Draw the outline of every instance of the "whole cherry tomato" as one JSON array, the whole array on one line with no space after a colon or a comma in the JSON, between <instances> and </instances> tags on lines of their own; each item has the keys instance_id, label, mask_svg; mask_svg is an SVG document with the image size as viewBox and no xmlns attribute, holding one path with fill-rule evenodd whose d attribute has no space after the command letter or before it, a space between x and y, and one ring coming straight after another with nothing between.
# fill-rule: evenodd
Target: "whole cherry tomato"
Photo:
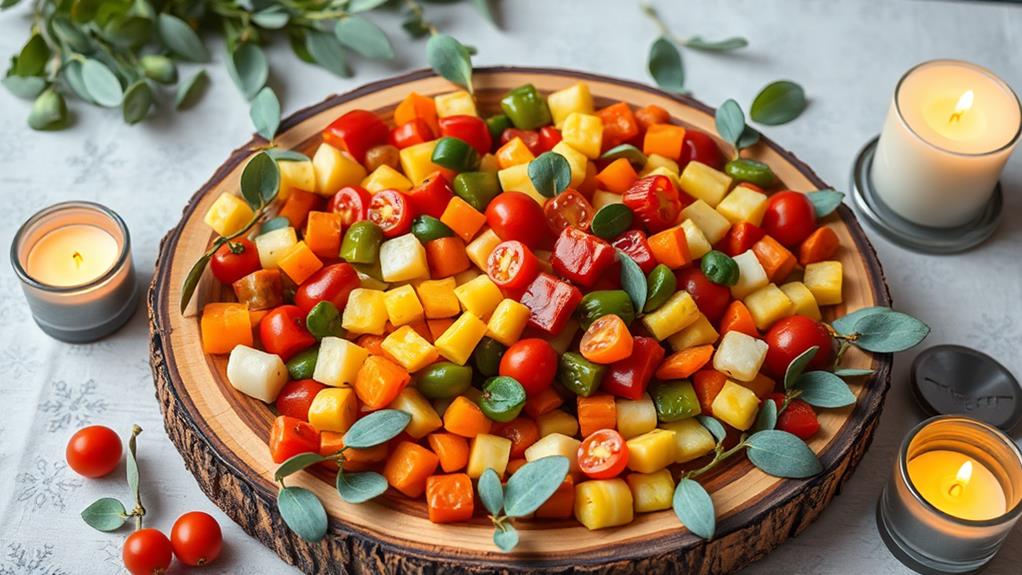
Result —
<instances>
[{"instance_id":1,"label":"whole cherry tomato","mask_svg":"<svg viewBox=\"0 0 1022 575\"><path fill-rule=\"evenodd\" d=\"M296 418L308 422L308 411L316 395L326 387L313 379L291 380L282 388L275 401L275 405L279 414Z\"/></svg>"},{"instance_id":2,"label":"whole cherry tomato","mask_svg":"<svg viewBox=\"0 0 1022 575\"><path fill-rule=\"evenodd\" d=\"M217 249L210 262L210 267L214 277L222 283L228 285L261 268L258 252L254 243L245 238L237 238L228 242Z\"/></svg>"},{"instance_id":3,"label":"whole cherry tomato","mask_svg":"<svg viewBox=\"0 0 1022 575\"><path fill-rule=\"evenodd\" d=\"M260 339L266 351L280 356L285 362L298 352L310 347L316 343L316 338L309 333L305 326L305 318L307 314L296 305L282 305L269 312L259 323Z\"/></svg>"},{"instance_id":4,"label":"whole cherry tomato","mask_svg":"<svg viewBox=\"0 0 1022 575\"><path fill-rule=\"evenodd\" d=\"M420 118L415 118L410 121L402 125L394 127L390 132L389 140L391 144L400 149L433 140L435 137L428 123L424 120Z\"/></svg>"},{"instance_id":5,"label":"whole cherry tomato","mask_svg":"<svg viewBox=\"0 0 1022 575\"><path fill-rule=\"evenodd\" d=\"M706 133L695 129L688 129L685 133L682 145L682 150L678 162L679 168L684 169L692 160L705 164L718 170L722 170L724 163L724 158L714 139Z\"/></svg>"},{"instance_id":6,"label":"whole cherry tomato","mask_svg":"<svg viewBox=\"0 0 1022 575\"><path fill-rule=\"evenodd\" d=\"M414 215L412 207L406 195L396 190L389 189L378 192L373 195L369 205L368 220L378 225L386 238L393 238L407 233L410 229Z\"/></svg>"},{"instance_id":7,"label":"whole cherry tomato","mask_svg":"<svg viewBox=\"0 0 1022 575\"><path fill-rule=\"evenodd\" d=\"M190 566L204 566L212 562L219 556L222 546L222 531L217 521L207 513L196 511L184 514L175 521L171 531L171 541L174 553L180 562Z\"/></svg>"},{"instance_id":8,"label":"whole cherry tomato","mask_svg":"<svg viewBox=\"0 0 1022 575\"><path fill-rule=\"evenodd\" d=\"M454 115L440 118L439 123L441 136L458 138L466 142L473 147L480 156L487 154L491 150L492 140L488 126L480 117L468 115Z\"/></svg>"},{"instance_id":9,"label":"whole cherry tomato","mask_svg":"<svg viewBox=\"0 0 1022 575\"><path fill-rule=\"evenodd\" d=\"M500 143L501 146L512 140L516 137L521 138L523 142L533 155L538 155L542 152L540 148L540 137L538 132L531 130L523 130L515 128L508 128L501 134Z\"/></svg>"},{"instance_id":10,"label":"whole cherry tomato","mask_svg":"<svg viewBox=\"0 0 1022 575\"><path fill-rule=\"evenodd\" d=\"M495 247L488 257L486 273L498 287L517 293L523 291L533 281L540 271L538 260L531 250L521 242L512 240L502 242Z\"/></svg>"},{"instance_id":11,"label":"whole cherry tomato","mask_svg":"<svg viewBox=\"0 0 1022 575\"><path fill-rule=\"evenodd\" d=\"M578 448L578 461L581 471L589 477L595 479L608 479L618 476L625 468L629 459L629 453L624 438L614 429L600 429L585 438Z\"/></svg>"},{"instance_id":12,"label":"whole cherry tomato","mask_svg":"<svg viewBox=\"0 0 1022 575\"><path fill-rule=\"evenodd\" d=\"M341 214L343 227L347 228L357 221L367 220L371 196L370 192L359 186L348 186L341 189L332 196L326 211Z\"/></svg>"},{"instance_id":13,"label":"whole cherry tomato","mask_svg":"<svg viewBox=\"0 0 1022 575\"><path fill-rule=\"evenodd\" d=\"M541 245L547 238L547 230L543 210L535 200L525 193L514 191L507 191L496 196L488 205L486 211L486 217L489 227L503 240L518 240L530 248L535 248Z\"/></svg>"},{"instance_id":14,"label":"whole cherry tomato","mask_svg":"<svg viewBox=\"0 0 1022 575\"><path fill-rule=\"evenodd\" d=\"M698 268L689 268L680 270L676 273L677 283L677 289L689 292L695 301L701 313L705 315L710 322L716 324L726 309L731 299L731 294L728 287L711 282Z\"/></svg>"},{"instance_id":15,"label":"whole cherry tomato","mask_svg":"<svg viewBox=\"0 0 1022 575\"><path fill-rule=\"evenodd\" d=\"M441 217L454 194L450 182L443 173L436 171L427 176L421 183L406 194L409 201L416 214L425 214L437 218Z\"/></svg>"},{"instance_id":16,"label":"whole cherry tomato","mask_svg":"<svg viewBox=\"0 0 1022 575\"><path fill-rule=\"evenodd\" d=\"M323 141L336 148L347 151L360 163L364 163L367 150L375 146L387 143L389 135L389 128L375 113L360 109L351 111L338 118L325 129L322 134Z\"/></svg>"},{"instance_id":17,"label":"whole cherry tomato","mask_svg":"<svg viewBox=\"0 0 1022 575\"><path fill-rule=\"evenodd\" d=\"M127 570L133 575L162 575L170 565L173 557L173 548L170 540L160 531L150 528L136 530L125 539L122 555L122 559Z\"/></svg>"},{"instance_id":18,"label":"whole cherry tomato","mask_svg":"<svg viewBox=\"0 0 1022 575\"><path fill-rule=\"evenodd\" d=\"M794 191L786 190L775 193L769 198L766 211L761 224L763 231L788 248L795 248L816 229L816 219L814 207L805 194Z\"/></svg>"},{"instance_id":19,"label":"whole cherry tomato","mask_svg":"<svg viewBox=\"0 0 1022 575\"><path fill-rule=\"evenodd\" d=\"M527 338L519 341L511 345L505 352L501 359L499 367L499 375L512 377L522 385L526 392L527 396L533 396L547 389L553 382L558 367L558 354L547 341L536 338Z\"/></svg>"},{"instance_id":20,"label":"whole cherry tomato","mask_svg":"<svg viewBox=\"0 0 1022 575\"><path fill-rule=\"evenodd\" d=\"M119 436L108 427L96 425L83 428L76 432L70 439L67 445L65 454L68 465L78 474L90 478L95 478L107 475L117 467L122 454L122 445Z\"/></svg>"},{"instance_id":21,"label":"whole cherry tomato","mask_svg":"<svg viewBox=\"0 0 1022 575\"><path fill-rule=\"evenodd\" d=\"M353 266L347 263L339 263L326 266L316 272L297 288L294 298L295 304L307 315L315 305L322 301L329 301L342 311L346 305L350 293L361 285L357 271Z\"/></svg>"},{"instance_id":22,"label":"whole cherry tomato","mask_svg":"<svg viewBox=\"0 0 1022 575\"><path fill-rule=\"evenodd\" d=\"M673 225L677 219L682 207L678 192L671 181L666 176L656 175L643 178L637 181L623 194L622 201L646 227L650 232L659 232Z\"/></svg>"},{"instance_id":23,"label":"whole cherry tomato","mask_svg":"<svg viewBox=\"0 0 1022 575\"><path fill-rule=\"evenodd\" d=\"M719 242L719 246L723 252L732 257L734 257L751 249L754 244L763 238L764 234L763 230L757 226L749 222L738 222L729 229L724 239Z\"/></svg>"},{"instance_id":24,"label":"whole cherry tomato","mask_svg":"<svg viewBox=\"0 0 1022 575\"><path fill-rule=\"evenodd\" d=\"M545 126L540 129L537 148L540 154L550 150L560 142L562 141L562 135L559 129L552 126Z\"/></svg>"},{"instance_id":25,"label":"whole cherry tomato","mask_svg":"<svg viewBox=\"0 0 1022 575\"><path fill-rule=\"evenodd\" d=\"M788 405L778 416L775 429L791 433L804 440L811 438L819 429L820 425L812 406L800 399L793 399ZM774 401L778 409L782 407L785 397L783 393L771 394L768 398Z\"/></svg>"},{"instance_id":26,"label":"whole cherry tomato","mask_svg":"<svg viewBox=\"0 0 1022 575\"><path fill-rule=\"evenodd\" d=\"M768 374L776 378L783 377L791 361L811 347L820 347L809 364L810 369L825 369L830 366L834 356L833 338L822 324L806 316L796 315L781 319L774 323L763 337L769 346L763 367Z\"/></svg>"}]
</instances>

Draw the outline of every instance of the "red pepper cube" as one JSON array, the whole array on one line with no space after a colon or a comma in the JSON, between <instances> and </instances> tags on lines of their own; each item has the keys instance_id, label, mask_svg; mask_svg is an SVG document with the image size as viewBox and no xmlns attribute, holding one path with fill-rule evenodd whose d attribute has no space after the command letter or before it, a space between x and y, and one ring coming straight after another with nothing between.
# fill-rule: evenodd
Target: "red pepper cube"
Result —
<instances>
[{"instance_id":1,"label":"red pepper cube","mask_svg":"<svg viewBox=\"0 0 1022 575\"><path fill-rule=\"evenodd\" d=\"M388 143L390 131L386 124L372 112L365 110L353 110L339 117L322 132L323 141L336 148L345 150L349 153L360 163L364 164L366 153L372 147Z\"/></svg>"},{"instance_id":2,"label":"red pepper cube","mask_svg":"<svg viewBox=\"0 0 1022 575\"><path fill-rule=\"evenodd\" d=\"M435 171L428 176L417 186L405 194L412 205L416 214L426 214L438 218L442 216L448 204L454 195L449 180L441 171Z\"/></svg>"},{"instance_id":3,"label":"red pepper cube","mask_svg":"<svg viewBox=\"0 0 1022 575\"><path fill-rule=\"evenodd\" d=\"M453 137L463 140L473 147L480 156L487 154L492 149L492 138L487 124L479 117L467 115L455 115L444 117L439 119L440 134L444 137Z\"/></svg>"},{"instance_id":4,"label":"red pepper cube","mask_svg":"<svg viewBox=\"0 0 1022 575\"><path fill-rule=\"evenodd\" d=\"M276 418L271 429L269 444L272 458L275 463L281 463L292 457L301 453L312 452L319 452L320 436L318 431L309 423L294 417L281 415Z\"/></svg>"},{"instance_id":5,"label":"red pepper cube","mask_svg":"<svg viewBox=\"0 0 1022 575\"><path fill-rule=\"evenodd\" d=\"M582 297L580 290L572 285L546 273L540 273L527 289L520 301L530 309L528 324L533 327L552 336L558 335L572 315Z\"/></svg>"},{"instance_id":6,"label":"red pepper cube","mask_svg":"<svg viewBox=\"0 0 1022 575\"><path fill-rule=\"evenodd\" d=\"M391 144L400 149L427 142L435 139L433 132L428 123L424 120L420 118L415 118L410 121L402 125L394 127L390 132L389 140Z\"/></svg>"},{"instance_id":7,"label":"red pepper cube","mask_svg":"<svg viewBox=\"0 0 1022 575\"><path fill-rule=\"evenodd\" d=\"M655 233L668 228L674 225L682 208L682 203L678 191L670 179L662 175L650 175L635 182L622 196L623 204L633 211L638 220L642 222L648 230Z\"/></svg>"},{"instance_id":8,"label":"red pepper cube","mask_svg":"<svg viewBox=\"0 0 1022 575\"><path fill-rule=\"evenodd\" d=\"M610 364L601 384L601 390L623 398L634 400L640 399L645 391L657 368L665 356L665 351L656 339L648 337L636 336L633 341L633 351L631 356L617 362Z\"/></svg>"},{"instance_id":9,"label":"red pepper cube","mask_svg":"<svg viewBox=\"0 0 1022 575\"><path fill-rule=\"evenodd\" d=\"M622 251L633 259L639 266L645 274L648 274L654 269L658 263L648 243L646 234L640 230L630 230L623 233L613 240L612 246Z\"/></svg>"},{"instance_id":10,"label":"red pepper cube","mask_svg":"<svg viewBox=\"0 0 1022 575\"><path fill-rule=\"evenodd\" d=\"M551 261L554 270L560 275L585 288L590 288L599 280L601 275L615 263L616 254L612 246L604 240L575 228L569 227L563 230L555 243Z\"/></svg>"}]
</instances>

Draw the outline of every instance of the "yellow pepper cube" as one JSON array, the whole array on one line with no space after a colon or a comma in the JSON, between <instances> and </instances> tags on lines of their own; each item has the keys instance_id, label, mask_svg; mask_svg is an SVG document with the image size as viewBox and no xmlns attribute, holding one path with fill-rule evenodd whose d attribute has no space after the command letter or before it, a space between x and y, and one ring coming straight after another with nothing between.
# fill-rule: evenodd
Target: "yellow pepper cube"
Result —
<instances>
[{"instance_id":1,"label":"yellow pepper cube","mask_svg":"<svg viewBox=\"0 0 1022 575\"><path fill-rule=\"evenodd\" d=\"M383 281L390 283L406 281L429 277L429 268L425 249L413 234L409 233L383 242L380 247L379 258Z\"/></svg>"},{"instance_id":2,"label":"yellow pepper cube","mask_svg":"<svg viewBox=\"0 0 1022 575\"><path fill-rule=\"evenodd\" d=\"M212 302L206 304L203 308L200 323L201 338L204 352L210 354L223 354L230 353L237 345L251 346L253 342L253 335L250 311L247 304L226 302L222 303Z\"/></svg>"},{"instance_id":3,"label":"yellow pepper cube","mask_svg":"<svg viewBox=\"0 0 1022 575\"><path fill-rule=\"evenodd\" d=\"M511 440L504 437L487 434L478 434L472 439L466 472L468 476L474 479L480 477L487 468L492 468L496 473L498 477L503 476L510 458L512 444Z\"/></svg>"},{"instance_id":4,"label":"yellow pepper cube","mask_svg":"<svg viewBox=\"0 0 1022 575\"><path fill-rule=\"evenodd\" d=\"M304 241L299 241L281 256L278 262L278 267L297 285L301 284L313 274L323 267L323 263L312 251Z\"/></svg>"},{"instance_id":5,"label":"yellow pepper cube","mask_svg":"<svg viewBox=\"0 0 1022 575\"><path fill-rule=\"evenodd\" d=\"M752 381L760 371L768 350L768 345L765 341L755 338L744 333L733 330L725 333L716 349L713 359L713 368L736 380L746 382Z\"/></svg>"},{"instance_id":6,"label":"yellow pepper cube","mask_svg":"<svg viewBox=\"0 0 1022 575\"><path fill-rule=\"evenodd\" d=\"M418 185L428 176L434 172L443 169L438 165L433 163L431 159L437 140L433 140L426 142L417 144L401 149L399 153L399 158L402 171L407 179L411 181L413 185Z\"/></svg>"},{"instance_id":7,"label":"yellow pepper cube","mask_svg":"<svg viewBox=\"0 0 1022 575\"><path fill-rule=\"evenodd\" d=\"M661 427L675 432L675 463L683 463L697 459L713 451L716 445L716 440L708 430L694 417L664 424Z\"/></svg>"},{"instance_id":8,"label":"yellow pepper cube","mask_svg":"<svg viewBox=\"0 0 1022 575\"><path fill-rule=\"evenodd\" d=\"M635 512L642 513L668 509L672 508L675 484L670 470L664 469L650 474L634 473L628 475L625 480L631 490Z\"/></svg>"},{"instance_id":9,"label":"yellow pepper cube","mask_svg":"<svg viewBox=\"0 0 1022 575\"><path fill-rule=\"evenodd\" d=\"M277 163L280 180L278 191L278 199L286 200L294 189L312 192L316 190L316 175L314 166L311 159L294 161L286 160L278 160Z\"/></svg>"},{"instance_id":10,"label":"yellow pepper cube","mask_svg":"<svg viewBox=\"0 0 1022 575\"><path fill-rule=\"evenodd\" d=\"M509 166L498 171L498 178L502 191L516 191L524 193L528 195L542 205L547 199L538 192L528 175L528 163Z\"/></svg>"},{"instance_id":11,"label":"yellow pepper cube","mask_svg":"<svg viewBox=\"0 0 1022 575\"><path fill-rule=\"evenodd\" d=\"M525 450L524 454L526 460L531 462L544 457L558 455L566 457L569 461L569 469L571 474L576 477L580 474L580 470L577 457L578 449L582 441L557 432L543 437Z\"/></svg>"},{"instance_id":12,"label":"yellow pepper cube","mask_svg":"<svg viewBox=\"0 0 1022 575\"><path fill-rule=\"evenodd\" d=\"M361 186L371 193L374 193L388 189L393 189L403 192L408 192L413 186L410 180L397 170L386 164L383 164L378 167L362 181Z\"/></svg>"},{"instance_id":13,"label":"yellow pepper cube","mask_svg":"<svg viewBox=\"0 0 1022 575\"><path fill-rule=\"evenodd\" d=\"M313 375L314 380L329 386L337 387L348 384L353 384L359 370L370 354L367 350L347 340L329 335L321 340L318 354Z\"/></svg>"},{"instance_id":14,"label":"yellow pepper cube","mask_svg":"<svg viewBox=\"0 0 1022 575\"><path fill-rule=\"evenodd\" d=\"M727 381L712 403L711 412L715 417L737 429L743 431L750 429L756 418L759 407L759 399L753 391L733 381Z\"/></svg>"},{"instance_id":15,"label":"yellow pepper cube","mask_svg":"<svg viewBox=\"0 0 1022 575\"><path fill-rule=\"evenodd\" d=\"M628 439L626 443L629 452L628 469L642 473L652 473L665 468L674 462L676 453L675 442L675 432L667 429L655 429L641 435Z\"/></svg>"},{"instance_id":16,"label":"yellow pepper cube","mask_svg":"<svg viewBox=\"0 0 1022 575\"><path fill-rule=\"evenodd\" d=\"M586 177L588 161L588 158L581 152L562 140L550 150L561 155L567 160L570 167L572 176L570 187L576 189L581 186Z\"/></svg>"},{"instance_id":17,"label":"yellow pepper cube","mask_svg":"<svg viewBox=\"0 0 1022 575\"><path fill-rule=\"evenodd\" d=\"M742 299L757 290L768 285L769 279L756 254L751 249L738 255L733 258L739 269L739 277L736 283L731 286L732 297L736 299Z\"/></svg>"},{"instance_id":18,"label":"yellow pepper cube","mask_svg":"<svg viewBox=\"0 0 1022 575\"><path fill-rule=\"evenodd\" d=\"M437 112L437 115L441 118L457 115L463 115L478 116L474 99L472 95L463 90L439 95L434 98Z\"/></svg>"},{"instance_id":19,"label":"yellow pepper cube","mask_svg":"<svg viewBox=\"0 0 1022 575\"><path fill-rule=\"evenodd\" d=\"M388 407L410 414L411 420L403 431L415 439L420 439L441 428L443 424L440 416L427 399L422 396L417 390L411 387L405 387Z\"/></svg>"},{"instance_id":20,"label":"yellow pepper cube","mask_svg":"<svg viewBox=\"0 0 1022 575\"><path fill-rule=\"evenodd\" d=\"M444 279L434 280L427 280L418 284L416 290L426 317L431 320L456 316L460 311L460 304L454 292L456 285L454 277L449 277Z\"/></svg>"},{"instance_id":21,"label":"yellow pepper cube","mask_svg":"<svg viewBox=\"0 0 1022 575\"><path fill-rule=\"evenodd\" d=\"M272 269L277 268L282 257L290 251L292 247L296 245L298 240L294 228L290 227L281 228L256 236L254 242L256 246L260 261L261 267L265 269Z\"/></svg>"},{"instance_id":22,"label":"yellow pepper cube","mask_svg":"<svg viewBox=\"0 0 1022 575\"><path fill-rule=\"evenodd\" d=\"M463 366L470 357L476 346L485 335L487 327L484 322L470 312L465 312L435 341L435 348L448 360Z\"/></svg>"},{"instance_id":23,"label":"yellow pepper cube","mask_svg":"<svg viewBox=\"0 0 1022 575\"><path fill-rule=\"evenodd\" d=\"M678 163L673 159L655 153L649 155L646 162L639 174L642 177L647 176L659 168L666 168L669 172L673 174L675 183L677 184L677 180L680 173L680 168Z\"/></svg>"},{"instance_id":24,"label":"yellow pepper cube","mask_svg":"<svg viewBox=\"0 0 1022 575\"><path fill-rule=\"evenodd\" d=\"M760 225L767 209L768 197L764 194L740 184L716 206L716 210L733 224L748 222L758 226Z\"/></svg>"},{"instance_id":25,"label":"yellow pepper cube","mask_svg":"<svg viewBox=\"0 0 1022 575\"><path fill-rule=\"evenodd\" d=\"M476 236L466 247L466 253L471 262L480 270L486 270L489 256L501 240L492 229L486 228L483 232Z\"/></svg>"},{"instance_id":26,"label":"yellow pepper cube","mask_svg":"<svg viewBox=\"0 0 1022 575\"><path fill-rule=\"evenodd\" d=\"M405 325L390 333L383 341L381 346L392 359L411 373L418 371L439 359L439 355L434 347L424 338L410 326Z\"/></svg>"},{"instance_id":27,"label":"yellow pepper cube","mask_svg":"<svg viewBox=\"0 0 1022 575\"><path fill-rule=\"evenodd\" d=\"M482 319L487 319L503 299L503 295L498 286L487 275L481 275L455 288L455 294L464 310Z\"/></svg>"},{"instance_id":28,"label":"yellow pepper cube","mask_svg":"<svg viewBox=\"0 0 1022 575\"><path fill-rule=\"evenodd\" d=\"M632 522L634 516L632 492L624 479L612 479L592 480L578 483L575 487L574 514L577 520L590 530L626 525Z\"/></svg>"},{"instance_id":29,"label":"yellow pepper cube","mask_svg":"<svg viewBox=\"0 0 1022 575\"><path fill-rule=\"evenodd\" d=\"M510 346L518 340L526 326L530 311L528 307L512 299L503 299L494 310L487 324L487 336L506 346Z\"/></svg>"},{"instance_id":30,"label":"yellow pepper cube","mask_svg":"<svg viewBox=\"0 0 1022 575\"><path fill-rule=\"evenodd\" d=\"M367 173L364 167L348 153L337 149L323 142L317 149L312 159L316 181L315 190L318 194L326 196L334 194L344 186L358 185L366 177Z\"/></svg>"},{"instance_id":31,"label":"yellow pepper cube","mask_svg":"<svg viewBox=\"0 0 1022 575\"><path fill-rule=\"evenodd\" d=\"M478 170L482 172L497 173L501 168L501 167L497 158L493 153L488 153L482 156Z\"/></svg>"},{"instance_id":32,"label":"yellow pepper cube","mask_svg":"<svg viewBox=\"0 0 1022 575\"><path fill-rule=\"evenodd\" d=\"M683 191L694 198L705 201L711 207L716 207L725 196L730 188L732 180L728 175L700 162L691 161L682 172L679 178L680 186Z\"/></svg>"},{"instance_id":33,"label":"yellow pepper cube","mask_svg":"<svg viewBox=\"0 0 1022 575\"><path fill-rule=\"evenodd\" d=\"M822 320L822 316L817 303L811 291L801 282L795 281L781 285L780 288L788 297L793 302L793 314L806 316L818 321Z\"/></svg>"},{"instance_id":34,"label":"yellow pepper cube","mask_svg":"<svg viewBox=\"0 0 1022 575\"><path fill-rule=\"evenodd\" d=\"M701 345L712 344L716 342L719 336L718 332L713 325L704 315L700 313L699 318L687 327L671 336L667 340L669 344L674 351L679 351Z\"/></svg>"},{"instance_id":35,"label":"yellow pepper cube","mask_svg":"<svg viewBox=\"0 0 1022 575\"><path fill-rule=\"evenodd\" d=\"M642 322L654 337L661 341L687 327L699 319L700 312L692 296L686 291L682 290L675 293L659 308L653 312L646 315L642 318Z\"/></svg>"},{"instance_id":36,"label":"yellow pepper cube","mask_svg":"<svg viewBox=\"0 0 1022 575\"><path fill-rule=\"evenodd\" d=\"M623 197L622 195L603 190L597 190L593 192L592 204L594 213L598 211L603 207L610 204L619 203L623 203Z\"/></svg>"},{"instance_id":37,"label":"yellow pepper cube","mask_svg":"<svg viewBox=\"0 0 1022 575\"><path fill-rule=\"evenodd\" d=\"M790 316L794 313L794 304L786 294L774 284L770 283L748 295L743 300L754 320L758 329L765 331L776 321L782 318Z\"/></svg>"},{"instance_id":38,"label":"yellow pepper cube","mask_svg":"<svg viewBox=\"0 0 1022 575\"><path fill-rule=\"evenodd\" d=\"M252 208L240 197L228 192L223 192L216 199L204 216L204 222L208 225L218 234L226 237L239 232L251 220L254 215Z\"/></svg>"},{"instance_id":39,"label":"yellow pepper cube","mask_svg":"<svg viewBox=\"0 0 1022 575\"><path fill-rule=\"evenodd\" d=\"M515 137L502 146L497 151L496 158L501 169L505 169L514 166L522 164L527 164L535 158L535 157L520 137Z\"/></svg>"},{"instance_id":40,"label":"yellow pepper cube","mask_svg":"<svg viewBox=\"0 0 1022 575\"><path fill-rule=\"evenodd\" d=\"M687 244L689 249L689 254L692 260L696 260L701 258L712 250L712 246L700 228L690 219L685 219L680 225L685 235Z\"/></svg>"},{"instance_id":41,"label":"yellow pepper cube","mask_svg":"<svg viewBox=\"0 0 1022 575\"><path fill-rule=\"evenodd\" d=\"M341 433L346 432L357 419L359 414L358 400L353 388L349 387L329 387L319 391L310 405L308 413L308 422L319 431L327 431Z\"/></svg>"},{"instance_id":42,"label":"yellow pepper cube","mask_svg":"<svg viewBox=\"0 0 1022 575\"><path fill-rule=\"evenodd\" d=\"M576 418L567 412L557 409L546 413L537 417L536 421L540 437L545 437L552 434L561 434L570 437L577 435L579 431L579 424Z\"/></svg>"},{"instance_id":43,"label":"yellow pepper cube","mask_svg":"<svg viewBox=\"0 0 1022 575\"><path fill-rule=\"evenodd\" d=\"M630 439L653 430L657 427L657 417L655 405L648 394L644 393L639 399L634 400L619 398L615 400L616 407L617 431L626 439Z\"/></svg>"},{"instance_id":44,"label":"yellow pepper cube","mask_svg":"<svg viewBox=\"0 0 1022 575\"><path fill-rule=\"evenodd\" d=\"M561 128L565 121L572 113L593 114L594 110L594 102L587 83L579 82L569 87L553 92L547 96L547 102L555 127Z\"/></svg>"},{"instance_id":45,"label":"yellow pepper cube","mask_svg":"<svg viewBox=\"0 0 1022 575\"><path fill-rule=\"evenodd\" d=\"M603 123L600 117L586 113L572 112L565 120L561 129L563 141L588 158L593 159L599 157L602 145Z\"/></svg>"},{"instance_id":46,"label":"yellow pepper cube","mask_svg":"<svg viewBox=\"0 0 1022 575\"><path fill-rule=\"evenodd\" d=\"M803 283L813 295L818 305L835 305L843 302L842 293L843 267L840 261L823 261L806 265L804 270Z\"/></svg>"},{"instance_id":47,"label":"yellow pepper cube","mask_svg":"<svg viewBox=\"0 0 1022 575\"><path fill-rule=\"evenodd\" d=\"M383 335L386 329L387 315L384 292L380 291L362 288L356 288L351 293L342 315L342 327L351 334L362 334Z\"/></svg>"},{"instance_id":48,"label":"yellow pepper cube","mask_svg":"<svg viewBox=\"0 0 1022 575\"><path fill-rule=\"evenodd\" d=\"M414 289L411 285L406 284L390 290L385 293L385 303L390 323L395 326L401 326L424 319L424 309Z\"/></svg>"},{"instance_id":49,"label":"yellow pepper cube","mask_svg":"<svg viewBox=\"0 0 1022 575\"><path fill-rule=\"evenodd\" d=\"M711 244L715 244L725 237L732 224L723 216L703 200L697 200L682 210L680 218L683 221L687 219L691 220L702 232L707 241Z\"/></svg>"}]
</instances>

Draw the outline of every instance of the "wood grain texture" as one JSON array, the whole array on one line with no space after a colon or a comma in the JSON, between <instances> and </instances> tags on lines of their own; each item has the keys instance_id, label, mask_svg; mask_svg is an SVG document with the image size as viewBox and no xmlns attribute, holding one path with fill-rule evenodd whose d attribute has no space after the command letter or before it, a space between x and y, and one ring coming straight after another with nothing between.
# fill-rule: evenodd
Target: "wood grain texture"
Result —
<instances>
[{"instance_id":1,"label":"wood grain texture","mask_svg":"<svg viewBox=\"0 0 1022 575\"><path fill-rule=\"evenodd\" d=\"M319 544L311 544L290 533L275 510L276 491L266 441L273 414L266 405L236 393L223 376L227 358L202 354L195 308L222 295L220 287L208 278L200 284L189 313L177 313L181 282L191 265L208 246L213 236L200 219L220 191L236 190L242 165L263 140L257 137L235 152L189 202L179 225L164 238L148 299L151 330L151 365L167 431L204 492L236 522L290 563L309 573L508 573L529 572L576 573L729 573L757 559L810 524L848 479L870 442L890 379L891 358L850 351L843 365L876 369L875 375L852 386L860 401L853 407L821 413L821 431L810 443L824 465L823 474L805 481L782 480L763 474L742 458L701 479L712 493L719 517L717 537L707 543L685 530L670 511L641 515L629 526L591 533L574 522L519 522L523 541L511 556L497 553L490 540L492 529L482 516L467 524L436 526L427 521L424 503L391 494L359 507L339 501L329 476L314 472L297 475L293 484L310 488L323 500L331 517L331 533ZM505 90L530 81L546 93L582 79L588 82L599 106L619 99L637 106L654 103L667 109L678 122L713 133L713 110L692 99L673 96L638 84L565 70L510 68L477 69L475 81L481 110L490 110ZM347 110L364 107L386 116L411 89L429 96L451 90L451 84L424 71L372 84L298 112L284 121L277 142L281 147L312 150L324 125ZM843 206L827 221L842 241L840 257L846 269L845 303L828 311L831 317L868 305L890 305L890 298L877 257L851 212ZM769 163L788 188L807 191L827 186L792 154L765 139L751 155Z\"/></svg>"}]
</instances>

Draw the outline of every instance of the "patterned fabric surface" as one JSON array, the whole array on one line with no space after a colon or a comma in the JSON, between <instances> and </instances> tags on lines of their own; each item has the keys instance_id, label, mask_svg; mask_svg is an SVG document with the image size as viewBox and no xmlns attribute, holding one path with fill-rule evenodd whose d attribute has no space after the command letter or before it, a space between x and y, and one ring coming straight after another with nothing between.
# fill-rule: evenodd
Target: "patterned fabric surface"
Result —
<instances>
[{"instance_id":1,"label":"patterned fabric surface","mask_svg":"<svg viewBox=\"0 0 1022 575\"><path fill-rule=\"evenodd\" d=\"M102 202L121 214L130 226L139 281L148 285L161 236L174 225L186 200L251 132L246 106L224 70L221 45L215 44L211 88L193 111L173 115L164 99L158 116L136 127L123 124L119 113L72 102L75 127L60 133L33 133L25 123L30 104L0 93L0 269L0 384L5 412L0 419L0 575L82 575L122 573L120 550L125 533L103 534L88 528L77 514L99 496L129 498L122 468L108 479L86 480L73 473L64 462L64 444L77 427L100 423L114 427L126 437L133 422L141 425L140 458L148 525L168 531L177 516L193 509L213 513L224 527L226 546L221 560L201 573L294 573L269 550L247 536L204 497L164 433L149 371L145 311L141 308L126 328L99 343L69 346L46 337L33 323L6 250L18 226L36 210L61 200L84 199ZM737 0L710 4L690 0L657 3L677 34L746 35L752 44L745 52L725 56L685 52L690 90L711 105L733 96L746 106L761 85L784 76L804 84L812 105L797 122L764 131L797 154L839 189L846 185L849 166L858 148L879 130L897 80L911 65L935 57L957 57L987 65L1022 91L1022 9L1009 4L855 1L839 2ZM994 239L973 253L948 257L921 256L898 248L872 235L898 307L927 321L934 328L927 345L956 342L985 350L1022 376L1022 266L1022 158L1018 153L1005 172L1006 218ZM502 3L504 31L494 32L468 7L429 6L439 26L478 48L477 65L508 64L572 67L647 82L646 52L657 31L635 6L616 2L519 0ZM816 524L746 572L774 574L908 573L883 547L874 525L874 507L902 438L922 417L913 406L905 380L915 351L898 356L893 387L876 438L855 477ZM423 44L403 41L396 12L373 17L394 34L399 59L390 65L356 60L357 78L343 80L296 61L282 41L269 50L273 82L288 112L364 83L423 65ZM24 6L0 15L0 53L5 57L19 49L29 28L30 14ZM987 574L1016 573L1022 558L1022 530L1017 528Z\"/></svg>"}]
</instances>

